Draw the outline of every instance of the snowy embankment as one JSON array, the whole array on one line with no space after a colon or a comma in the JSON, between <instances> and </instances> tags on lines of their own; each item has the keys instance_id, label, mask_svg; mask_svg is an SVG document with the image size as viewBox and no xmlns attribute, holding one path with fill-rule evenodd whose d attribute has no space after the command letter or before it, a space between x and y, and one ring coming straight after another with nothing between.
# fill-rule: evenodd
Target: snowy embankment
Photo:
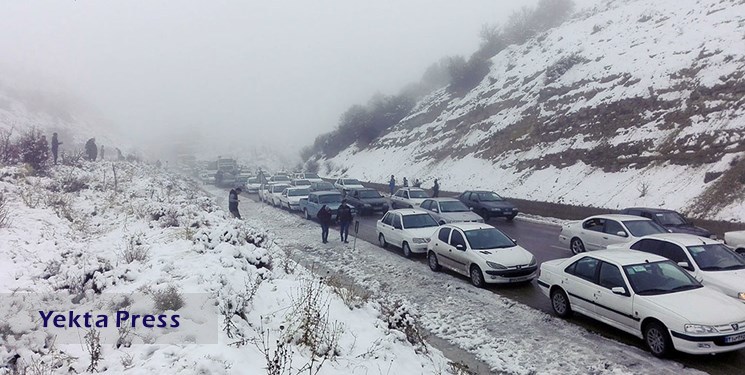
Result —
<instances>
[{"instance_id":1,"label":"snowy embankment","mask_svg":"<svg viewBox=\"0 0 745 375\"><path fill-rule=\"evenodd\" d=\"M387 251L363 241L347 244L338 241L338 232L330 235L330 243L325 245L320 242L320 228L316 223L266 205L243 198L240 208L246 222L267 228L279 246L288 249L298 249L290 255L304 264L318 264L325 270L348 277L366 288L374 295L398 299L415 308L422 325L430 332L473 355L490 366L492 373L507 374L675 374L695 374L699 372L672 361L659 360L644 350L601 337L578 326L498 295L488 290L475 288L466 280L445 272L433 273L425 263L409 260L394 251Z\"/></svg>"},{"instance_id":2,"label":"snowy embankment","mask_svg":"<svg viewBox=\"0 0 745 375\"><path fill-rule=\"evenodd\" d=\"M182 178L145 165L122 163L87 163L77 167L55 166L48 177L35 177L19 166L0 168L0 189L9 219L0 232L0 373L79 373L90 371L117 373L293 374L300 373L337 374L445 374L451 366L443 355L421 340L406 307L378 300L335 279L320 279L285 256L293 249L279 247L258 221L250 224L229 218L198 186ZM43 329L39 310L84 313L89 311L112 317L122 310L131 314L162 314L179 317L181 326L172 329L91 327L63 329Z\"/></svg>"}]
</instances>

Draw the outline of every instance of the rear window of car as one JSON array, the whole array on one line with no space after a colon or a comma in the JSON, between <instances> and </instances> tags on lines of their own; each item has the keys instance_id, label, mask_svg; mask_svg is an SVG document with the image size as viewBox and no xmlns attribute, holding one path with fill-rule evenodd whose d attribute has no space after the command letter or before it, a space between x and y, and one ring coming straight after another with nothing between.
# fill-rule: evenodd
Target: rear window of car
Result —
<instances>
[{"instance_id":1,"label":"rear window of car","mask_svg":"<svg viewBox=\"0 0 745 375\"><path fill-rule=\"evenodd\" d=\"M666 229L650 220L630 220L622 222L634 237L640 237L653 234L662 233L667 233Z\"/></svg>"}]
</instances>

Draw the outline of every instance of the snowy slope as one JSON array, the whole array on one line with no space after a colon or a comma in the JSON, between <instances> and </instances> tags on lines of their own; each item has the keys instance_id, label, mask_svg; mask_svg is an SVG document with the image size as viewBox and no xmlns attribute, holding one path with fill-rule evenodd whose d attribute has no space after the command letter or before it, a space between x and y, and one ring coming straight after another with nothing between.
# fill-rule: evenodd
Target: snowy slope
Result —
<instances>
[{"instance_id":1,"label":"snowy slope","mask_svg":"<svg viewBox=\"0 0 745 375\"><path fill-rule=\"evenodd\" d=\"M707 218L745 221L745 160L745 46L745 3L741 0L613 0L521 45L508 48L492 58L491 72L476 88L461 97L454 97L445 87L419 102L410 115L362 151L353 146L325 162L329 175L343 174L371 181L387 181L391 174L430 181L437 177L445 190L486 187L516 198L615 208L636 205L669 207Z\"/></svg>"}]
</instances>

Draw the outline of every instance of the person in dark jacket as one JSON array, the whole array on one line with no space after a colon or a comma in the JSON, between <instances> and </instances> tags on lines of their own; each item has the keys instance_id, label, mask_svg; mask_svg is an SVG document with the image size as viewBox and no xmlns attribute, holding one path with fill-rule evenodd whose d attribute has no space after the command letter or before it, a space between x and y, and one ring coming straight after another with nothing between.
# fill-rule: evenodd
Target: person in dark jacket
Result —
<instances>
[{"instance_id":1,"label":"person in dark jacket","mask_svg":"<svg viewBox=\"0 0 745 375\"><path fill-rule=\"evenodd\" d=\"M404 177L403 180L403 187L408 187L409 185L408 186L408 181L406 177Z\"/></svg>"},{"instance_id":2,"label":"person in dark jacket","mask_svg":"<svg viewBox=\"0 0 745 375\"><path fill-rule=\"evenodd\" d=\"M95 142L95 138L91 138L86 142L85 147L86 153L90 161L95 161L97 157L98 150L97 146Z\"/></svg>"},{"instance_id":3,"label":"person in dark jacket","mask_svg":"<svg viewBox=\"0 0 745 375\"><path fill-rule=\"evenodd\" d=\"M51 149L53 156L53 161L55 165L57 164L58 156L59 145L64 144L58 141L58 133L54 132L52 137L51 144Z\"/></svg>"},{"instance_id":4,"label":"person in dark jacket","mask_svg":"<svg viewBox=\"0 0 745 375\"><path fill-rule=\"evenodd\" d=\"M348 243L348 236L349 228L353 218L352 210L350 206L346 204L346 200L342 200L342 202L337 212L337 219L340 225L340 231L341 239L344 243Z\"/></svg>"},{"instance_id":5,"label":"person in dark jacket","mask_svg":"<svg viewBox=\"0 0 745 375\"><path fill-rule=\"evenodd\" d=\"M242 190L241 188L230 189L229 198L229 210L233 217L240 219L242 219L240 213L238 209L238 205L239 201L238 197Z\"/></svg>"},{"instance_id":6,"label":"person in dark jacket","mask_svg":"<svg viewBox=\"0 0 745 375\"><path fill-rule=\"evenodd\" d=\"M391 175L391 177L389 181L390 195L392 196L394 193L395 185L396 183L394 175Z\"/></svg>"},{"instance_id":7,"label":"person in dark jacket","mask_svg":"<svg viewBox=\"0 0 745 375\"><path fill-rule=\"evenodd\" d=\"M327 206L323 205L317 214L317 217L321 225L322 229L322 241L324 244L328 243L329 226L330 226L332 219L332 213L331 209Z\"/></svg>"},{"instance_id":8,"label":"person in dark jacket","mask_svg":"<svg viewBox=\"0 0 745 375\"><path fill-rule=\"evenodd\" d=\"M100 156L101 156L100 158L103 162L104 158L104 145L101 145L100 150Z\"/></svg>"},{"instance_id":9,"label":"person in dark jacket","mask_svg":"<svg viewBox=\"0 0 745 375\"><path fill-rule=\"evenodd\" d=\"M435 198L439 196L440 186L439 188L438 180L436 179L434 180L433 189L433 197L435 197Z\"/></svg>"}]
</instances>

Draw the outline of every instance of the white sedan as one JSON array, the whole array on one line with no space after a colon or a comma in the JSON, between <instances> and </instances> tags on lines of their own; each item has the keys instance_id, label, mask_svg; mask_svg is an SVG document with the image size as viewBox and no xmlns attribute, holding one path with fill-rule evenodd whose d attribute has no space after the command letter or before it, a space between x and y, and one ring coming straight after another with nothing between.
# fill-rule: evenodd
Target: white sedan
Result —
<instances>
[{"instance_id":1,"label":"white sedan","mask_svg":"<svg viewBox=\"0 0 745 375\"><path fill-rule=\"evenodd\" d=\"M708 287L715 289L741 302L745 302L745 259L718 241L709 238L680 233L667 233L647 236L626 248L662 256L671 260L686 270Z\"/></svg>"},{"instance_id":2,"label":"white sedan","mask_svg":"<svg viewBox=\"0 0 745 375\"><path fill-rule=\"evenodd\" d=\"M567 317L576 312L605 323L643 339L652 354L658 357L665 357L674 350L692 354L708 354L745 349L745 305L703 285L672 261L656 255L635 251L614 249L576 255L570 258L553 260L542 263L538 283L543 293L549 297L554 312L561 317Z\"/></svg>"},{"instance_id":3,"label":"white sedan","mask_svg":"<svg viewBox=\"0 0 745 375\"><path fill-rule=\"evenodd\" d=\"M282 193L279 198L280 203L280 207L285 208L289 210L300 210L300 200L304 198L307 199L310 193L309 189L306 187L292 187L284 189Z\"/></svg>"},{"instance_id":4,"label":"white sedan","mask_svg":"<svg viewBox=\"0 0 745 375\"><path fill-rule=\"evenodd\" d=\"M537 276L537 262L533 254L516 244L514 240L508 237L499 230L487 224L475 223L444 224L433 236L428 246L428 262L431 270L438 271L444 267L469 277L473 285L481 287L488 283L506 283L529 282Z\"/></svg>"},{"instance_id":5,"label":"white sedan","mask_svg":"<svg viewBox=\"0 0 745 375\"><path fill-rule=\"evenodd\" d=\"M426 253L427 249L427 245L432 235L438 227L438 223L426 211L417 209L401 209L388 211L376 224L376 230L379 243L381 247L385 248L390 244L402 249L405 257L409 257L414 253Z\"/></svg>"},{"instance_id":6,"label":"white sedan","mask_svg":"<svg viewBox=\"0 0 745 375\"><path fill-rule=\"evenodd\" d=\"M420 188L406 187L398 190L395 194L391 196L391 204L392 208L416 208L420 206L426 199L430 198L428 194L424 190Z\"/></svg>"},{"instance_id":7,"label":"white sedan","mask_svg":"<svg viewBox=\"0 0 745 375\"><path fill-rule=\"evenodd\" d=\"M609 245L630 243L646 235L669 232L649 219L637 216L614 214L590 216L583 220L566 222L562 226L559 241L564 245L569 247L573 254L577 254L587 251L606 249Z\"/></svg>"},{"instance_id":8,"label":"white sedan","mask_svg":"<svg viewBox=\"0 0 745 375\"><path fill-rule=\"evenodd\" d=\"M267 197L266 201L274 206L279 206L280 202L280 198L283 191L287 188L291 187L290 185L286 184L277 183L277 184L270 185L269 189L267 193Z\"/></svg>"},{"instance_id":9,"label":"white sedan","mask_svg":"<svg viewBox=\"0 0 745 375\"><path fill-rule=\"evenodd\" d=\"M348 190L359 189L363 189L365 188L359 180L353 179L344 178L340 178L335 181L334 186L338 190L343 192Z\"/></svg>"},{"instance_id":10,"label":"white sedan","mask_svg":"<svg viewBox=\"0 0 745 375\"><path fill-rule=\"evenodd\" d=\"M724 242L735 250L738 254L745 254L745 231L733 231L724 233Z\"/></svg>"}]
</instances>

